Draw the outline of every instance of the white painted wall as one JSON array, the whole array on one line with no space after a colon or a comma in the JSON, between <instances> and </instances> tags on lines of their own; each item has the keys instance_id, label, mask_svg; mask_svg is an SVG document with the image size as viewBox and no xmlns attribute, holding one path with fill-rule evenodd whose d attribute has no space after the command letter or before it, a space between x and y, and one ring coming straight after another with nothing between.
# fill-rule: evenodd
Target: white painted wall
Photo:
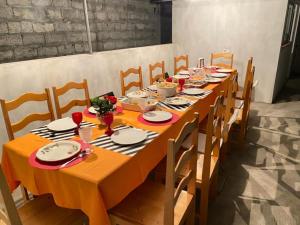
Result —
<instances>
[{"instance_id":1,"label":"white painted wall","mask_svg":"<svg viewBox=\"0 0 300 225\"><path fill-rule=\"evenodd\" d=\"M82 81L85 77L88 81L89 89L91 97L106 93L113 90L118 97L121 92L119 74L120 70L125 70L131 67L135 67L142 66L143 73L144 85L149 85L149 72L148 65L165 59L166 71L172 73L173 63L173 47L171 43L166 45L160 45L145 47L118 50L95 53L91 55L87 54L43 59L3 64L0 64L0 98L11 100L16 98L22 94L28 92L42 92L46 87L50 88L54 86L61 86L70 81ZM35 110L42 111L47 108L40 105L33 105L27 104L11 118L16 121L25 113ZM0 117L0 146L8 140L7 137L2 114L1 112ZM0 148L0 155L3 148ZM29 126L27 130L33 127ZM37 124L32 125L37 127ZM79 93L73 93L76 95Z\"/></svg>"},{"instance_id":2,"label":"white painted wall","mask_svg":"<svg viewBox=\"0 0 300 225\"><path fill-rule=\"evenodd\" d=\"M179 54L186 53L190 55L191 64L195 66L197 58L204 57L207 61L210 57L210 53L221 51L228 49L234 53L234 67L238 69L240 75L239 77L242 82L245 76L246 64L249 57L253 55L256 68L255 79L259 79L259 85L256 90L256 101L266 102L270 103L272 100L280 49L283 29L287 5L287 0L175 0L173 4L173 38L175 54Z\"/></svg>"}]
</instances>

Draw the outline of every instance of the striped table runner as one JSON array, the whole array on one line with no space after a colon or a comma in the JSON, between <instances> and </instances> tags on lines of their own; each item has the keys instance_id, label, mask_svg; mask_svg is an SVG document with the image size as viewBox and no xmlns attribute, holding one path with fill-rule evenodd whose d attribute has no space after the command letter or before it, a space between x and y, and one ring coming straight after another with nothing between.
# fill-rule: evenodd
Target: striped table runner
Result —
<instances>
[{"instance_id":1,"label":"striped table runner","mask_svg":"<svg viewBox=\"0 0 300 225\"><path fill-rule=\"evenodd\" d=\"M185 111L187 109L197 101L193 100L190 100L190 103L185 105L179 106L172 105L168 104L163 101L160 101L158 104L159 106L169 109L180 111Z\"/></svg>"},{"instance_id":2,"label":"striped table runner","mask_svg":"<svg viewBox=\"0 0 300 225\"><path fill-rule=\"evenodd\" d=\"M39 128L31 130L30 132L53 141L57 141L66 140L70 139L75 136L74 131L75 130L71 130L64 132L56 132L50 131L47 127L47 125L46 125ZM88 122L82 122L81 125L81 127L96 127L96 125L92 123Z\"/></svg>"},{"instance_id":3,"label":"striped table runner","mask_svg":"<svg viewBox=\"0 0 300 225\"><path fill-rule=\"evenodd\" d=\"M120 145L113 142L109 136L105 135L103 135L94 140L95 141L90 142L90 144L113 151L119 153L130 156L133 156L141 150L148 144L154 140L159 134L155 132L151 131L146 131L148 136L146 140L140 143L134 145L126 146ZM115 126L114 131L125 129L132 128L131 126L122 125L117 127L116 128Z\"/></svg>"}]
</instances>

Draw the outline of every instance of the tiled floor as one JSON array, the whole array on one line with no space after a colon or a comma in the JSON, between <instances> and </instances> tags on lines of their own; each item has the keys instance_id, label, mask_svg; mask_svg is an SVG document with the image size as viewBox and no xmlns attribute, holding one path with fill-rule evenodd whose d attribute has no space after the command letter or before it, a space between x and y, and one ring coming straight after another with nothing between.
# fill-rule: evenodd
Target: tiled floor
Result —
<instances>
[{"instance_id":1,"label":"tiled floor","mask_svg":"<svg viewBox=\"0 0 300 225\"><path fill-rule=\"evenodd\" d=\"M249 128L247 138L247 143L245 149L236 149L232 151L221 172L222 178L225 178L225 182L222 187L220 194L210 206L209 225L277 225L293 225L300 224L300 79L294 79L288 83L276 104L253 103L251 107L251 117L249 123Z\"/></svg>"}]
</instances>

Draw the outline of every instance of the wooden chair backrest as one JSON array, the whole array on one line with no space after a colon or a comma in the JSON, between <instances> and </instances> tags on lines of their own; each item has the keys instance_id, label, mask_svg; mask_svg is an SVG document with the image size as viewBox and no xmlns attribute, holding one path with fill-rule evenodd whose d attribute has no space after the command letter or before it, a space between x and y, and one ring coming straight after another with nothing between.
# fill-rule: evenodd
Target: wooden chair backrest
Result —
<instances>
[{"instance_id":1,"label":"wooden chair backrest","mask_svg":"<svg viewBox=\"0 0 300 225\"><path fill-rule=\"evenodd\" d=\"M211 164L211 159L212 155L216 159L218 160L220 152L221 127L222 116L224 111L223 107L224 101L224 96L218 96L215 101L214 105L211 105L210 108L208 116L207 125L206 138L204 154L204 158L202 174L202 180L203 184L209 184Z\"/></svg>"},{"instance_id":2,"label":"wooden chair backrest","mask_svg":"<svg viewBox=\"0 0 300 225\"><path fill-rule=\"evenodd\" d=\"M121 87L123 97L126 93L126 91L133 87L137 87L141 89L143 89L142 71L141 67L140 65L137 69L135 68L129 68L128 70L124 71L120 71ZM126 86L125 82L125 78L130 75L134 75L134 74L138 75L138 81L133 82L129 82Z\"/></svg>"},{"instance_id":3,"label":"wooden chair backrest","mask_svg":"<svg viewBox=\"0 0 300 225\"><path fill-rule=\"evenodd\" d=\"M163 60L162 62L158 62L152 65L152 64L149 65L150 81L150 85L151 85L156 81L161 78L164 78L165 70L165 63ZM154 75L153 76L153 72L157 69L159 68L161 69L161 73Z\"/></svg>"},{"instance_id":4,"label":"wooden chair backrest","mask_svg":"<svg viewBox=\"0 0 300 225\"><path fill-rule=\"evenodd\" d=\"M224 107L223 122L222 131L221 129L222 134L221 137L222 137L224 142L226 143L228 139L228 136L230 128L232 124L229 123L230 120L232 115L233 115L235 108L236 92L237 94L238 84L237 79L238 75L236 71L234 74L232 74L229 80L226 97L226 105L222 106Z\"/></svg>"},{"instance_id":5,"label":"wooden chair backrest","mask_svg":"<svg viewBox=\"0 0 300 225\"><path fill-rule=\"evenodd\" d=\"M189 64L189 59L188 55L182 55L180 56L174 57L174 74L176 74L183 70L188 70ZM178 67L179 62L182 62L180 61L184 61L184 64L179 66Z\"/></svg>"},{"instance_id":6,"label":"wooden chair backrest","mask_svg":"<svg viewBox=\"0 0 300 225\"><path fill-rule=\"evenodd\" d=\"M195 113L195 119L191 122L186 122L176 140L172 139L168 140L167 164L166 177L166 193L164 217L164 224L174 224L174 209L176 205L178 199L181 193L187 185L187 192L194 196L195 194L196 187L197 157L198 139L199 113ZM192 137L192 144L188 149L184 149L179 159L176 164L176 155L181 148L182 144L187 137ZM175 184L179 177L181 177L182 172L186 167L188 165L188 170L185 174L176 188Z\"/></svg>"},{"instance_id":7,"label":"wooden chair backrest","mask_svg":"<svg viewBox=\"0 0 300 225\"><path fill-rule=\"evenodd\" d=\"M14 100L10 101L7 101L3 99L0 100L3 114L3 116L5 123L9 140L13 140L14 138L14 133L21 130L29 124L35 121L44 121L49 120L53 121L55 119L52 105L51 100L50 93L49 89L45 89L45 91L46 92L37 94L38 93L27 93L22 95L18 98ZM42 101L46 101L47 103L48 108L49 112L40 114L36 113L28 115L18 122L14 123L11 122L9 114L9 111L15 110L17 108L27 102L40 102Z\"/></svg>"},{"instance_id":8,"label":"wooden chair backrest","mask_svg":"<svg viewBox=\"0 0 300 225\"><path fill-rule=\"evenodd\" d=\"M0 207L0 224L11 225L22 225L21 219L20 218L16 207L10 191L5 177L0 163L0 193L2 196L5 208L5 213Z\"/></svg>"},{"instance_id":9,"label":"wooden chair backrest","mask_svg":"<svg viewBox=\"0 0 300 225\"><path fill-rule=\"evenodd\" d=\"M211 56L211 65L214 66L218 66L229 69L232 69L233 63L233 59L234 55L231 53L227 52L223 52L221 53L212 53ZM221 60L228 61L227 63L223 62L216 63L215 61L217 60Z\"/></svg>"},{"instance_id":10,"label":"wooden chair backrest","mask_svg":"<svg viewBox=\"0 0 300 225\"><path fill-rule=\"evenodd\" d=\"M90 107L90 100L88 87L87 80L85 79L81 83L71 82L70 82L59 88L55 87L52 87L54 98L57 116L58 118L62 118L63 114L67 113L69 110L75 106L85 106ZM85 98L81 100L77 99L74 99L69 102L65 105L61 106L59 99L60 97L72 89L84 90Z\"/></svg>"},{"instance_id":11,"label":"wooden chair backrest","mask_svg":"<svg viewBox=\"0 0 300 225\"><path fill-rule=\"evenodd\" d=\"M245 99L246 98L246 94L247 86L249 83L248 81L252 79L252 83L254 78L252 75L252 72L251 74L253 67L252 69L253 65L253 57L251 57L248 61L246 73L244 84L244 87L242 95L242 99Z\"/></svg>"},{"instance_id":12,"label":"wooden chair backrest","mask_svg":"<svg viewBox=\"0 0 300 225\"><path fill-rule=\"evenodd\" d=\"M244 105L242 111L242 123L246 123L247 125L249 114L251 101L252 91L253 83L253 79L255 72L255 68L254 65L250 73L251 74L251 78L249 79L247 84L246 87L246 93L244 101Z\"/></svg>"}]
</instances>

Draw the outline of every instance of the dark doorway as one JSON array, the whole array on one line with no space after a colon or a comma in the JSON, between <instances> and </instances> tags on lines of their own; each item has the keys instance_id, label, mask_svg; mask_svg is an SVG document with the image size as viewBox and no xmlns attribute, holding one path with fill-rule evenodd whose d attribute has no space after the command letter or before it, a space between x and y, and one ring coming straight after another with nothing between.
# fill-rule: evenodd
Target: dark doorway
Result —
<instances>
[{"instance_id":1,"label":"dark doorway","mask_svg":"<svg viewBox=\"0 0 300 225\"><path fill-rule=\"evenodd\" d=\"M299 77L300 79L300 22L299 22L296 36L295 40L293 56L291 70L290 77Z\"/></svg>"}]
</instances>

